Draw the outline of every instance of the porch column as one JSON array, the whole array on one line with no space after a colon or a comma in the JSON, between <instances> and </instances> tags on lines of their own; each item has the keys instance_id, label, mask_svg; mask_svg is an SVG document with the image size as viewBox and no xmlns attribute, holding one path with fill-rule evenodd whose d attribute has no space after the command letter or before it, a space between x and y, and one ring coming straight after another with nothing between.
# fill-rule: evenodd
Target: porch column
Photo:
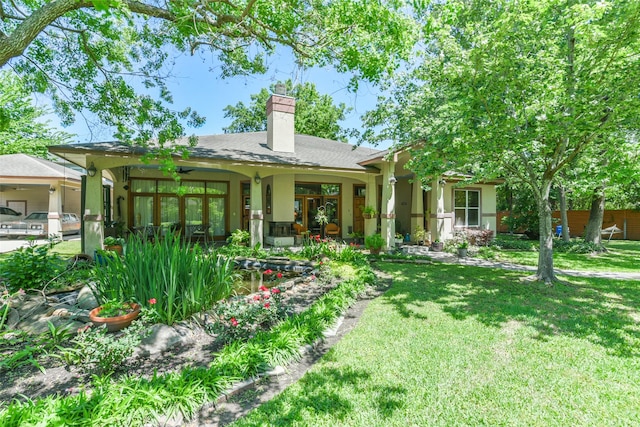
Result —
<instances>
[{"instance_id":1,"label":"porch column","mask_svg":"<svg viewBox=\"0 0 640 427\"><path fill-rule=\"evenodd\" d=\"M377 194L376 175L371 174L367 176L366 190L365 193L365 206L370 206L376 209L378 205L377 198ZM377 233L377 215L374 215L370 218L364 218L364 235L369 236Z\"/></svg>"},{"instance_id":2,"label":"porch column","mask_svg":"<svg viewBox=\"0 0 640 427\"><path fill-rule=\"evenodd\" d=\"M412 236L412 240L416 242L415 233L419 226L423 230L425 226L424 217L424 212L423 191L421 183L419 179L414 176L414 180L412 184L411 218L410 228Z\"/></svg>"},{"instance_id":3,"label":"porch column","mask_svg":"<svg viewBox=\"0 0 640 427\"><path fill-rule=\"evenodd\" d=\"M389 161L384 164L383 170L382 187L383 185L382 194L381 231L382 236L386 243L386 248L393 248L395 245L394 241L395 237L395 220L396 216L395 211L395 185L397 180L394 175L395 165L395 161Z\"/></svg>"},{"instance_id":4,"label":"porch column","mask_svg":"<svg viewBox=\"0 0 640 427\"><path fill-rule=\"evenodd\" d=\"M95 249L103 249L103 235L104 231L103 222L104 220L102 212L103 203L102 170L96 166L96 172L93 176L87 175L86 180L85 203L85 211L83 212L84 226L85 233L83 237L84 241L84 253L93 257Z\"/></svg>"},{"instance_id":5,"label":"porch column","mask_svg":"<svg viewBox=\"0 0 640 427\"><path fill-rule=\"evenodd\" d=\"M54 235L60 235L62 238L61 215L62 211L61 206L61 194L60 187L57 183L56 185L50 185L48 189L49 193L49 199L48 216L47 214L48 222L48 228L47 232L49 236Z\"/></svg>"},{"instance_id":6,"label":"porch column","mask_svg":"<svg viewBox=\"0 0 640 427\"><path fill-rule=\"evenodd\" d=\"M250 194L250 223L251 245L253 248L258 242L262 248L263 246L263 217L262 194L262 184L258 174L257 174L251 179Z\"/></svg>"},{"instance_id":7,"label":"porch column","mask_svg":"<svg viewBox=\"0 0 640 427\"><path fill-rule=\"evenodd\" d=\"M431 226L432 240L438 239L442 241L444 239L445 227L445 217L446 219L444 203L444 189L446 184L443 178L439 177L432 182L431 199L431 205L435 211L435 212L431 214Z\"/></svg>"}]
</instances>

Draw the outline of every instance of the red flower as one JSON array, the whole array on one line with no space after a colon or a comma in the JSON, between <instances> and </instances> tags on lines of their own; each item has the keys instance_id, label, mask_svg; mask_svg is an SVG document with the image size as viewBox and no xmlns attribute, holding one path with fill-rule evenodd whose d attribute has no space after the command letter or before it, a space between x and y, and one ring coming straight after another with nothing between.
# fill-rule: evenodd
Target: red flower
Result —
<instances>
[{"instance_id":1,"label":"red flower","mask_svg":"<svg viewBox=\"0 0 640 427\"><path fill-rule=\"evenodd\" d=\"M258 301L262 298L261 297L260 295L254 295L253 298L253 300Z\"/></svg>"},{"instance_id":2,"label":"red flower","mask_svg":"<svg viewBox=\"0 0 640 427\"><path fill-rule=\"evenodd\" d=\"M268 291L268 288L266 286L262 285L258 288L260 289L258 290L263 292Z\"/></svg>"},{"instance_id":3,"label":"red flower","mask_svg":"<svg viewBox=\"0 0 640 427\"><path fill-rule=\"evenodd\" d=\"M278 279L281 279L283 276L284 275L280 272L278 272L276 276L277 276Z\"/></svg>"},{"instance_id":4,"label":"red flower","mask_svg":"<svg viewBox=\"0 0 640 427\"><path fill-rule=\"evenodd\" d=\"M267 309L271 308L270 307L270 303L268 302L264 304L264 308Z\"/></svg>"},{"instance_id":5,"label":"red flower","mask_svg":"<svg viewBox=\"0 0 640 427\"><path fill-rule=\"evenodd\" d=\"M268 270L265 270L263 274L268 275L272 274L274 272L270 269L266 269Z\"/></svg>"},{"instance_id":6,"label":"red flower","mask_svg":"<svg viewBox=\"0 0 640 427\"><path fill-rule=\"evenodd\" d=\"M278 288L272 288L271 291L274 294L278 294L282 291Z\"/></svg>"},{"instance_id":7,"label":"red flower","mask_svg":"<svg viewBox=\"0 0 640 427\"><path fill-rule=\"evenodd\" d=\"M156 298L152 298L148 300L149 304L153 305L157 303L157 302Z\"/></svg>"},{"instance_id":8,"label":"red flower","mask_svg":"<svg viewBox=\"0 0 640 427\"><path fill-rule=\"evenodd\" d=\"M270 292L269 294L268 292L264 294L263 297L265 299L269 299L270 297Z\"/></svg>"},{"instance_id":9,"label":"red flower","mask_svg":"<svg viewBox=\"0 0 640 427\"><path fill-rule=\"evenodd\" d=\"M236 317L232 317L230 320L231 323L234 327L238 325L238 321L234 318Z\"/></svg>"}]
</instances>

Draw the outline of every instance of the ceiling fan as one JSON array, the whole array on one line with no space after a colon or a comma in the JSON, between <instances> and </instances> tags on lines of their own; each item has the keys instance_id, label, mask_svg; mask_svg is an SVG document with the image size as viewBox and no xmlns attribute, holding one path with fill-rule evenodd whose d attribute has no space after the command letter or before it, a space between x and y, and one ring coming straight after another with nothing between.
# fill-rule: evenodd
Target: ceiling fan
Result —
<instances>
[{"instance_id":1,"label":"ceiling fan","mask_svg":"<svg viewBox=\"0 0 640 427\"><path fill-rule=\"evenodd\" d=\"M176 172L179 174L188 174L194 170L195 169L184 169L182 166L178 168Z\"/></svg>"}]
</instances>

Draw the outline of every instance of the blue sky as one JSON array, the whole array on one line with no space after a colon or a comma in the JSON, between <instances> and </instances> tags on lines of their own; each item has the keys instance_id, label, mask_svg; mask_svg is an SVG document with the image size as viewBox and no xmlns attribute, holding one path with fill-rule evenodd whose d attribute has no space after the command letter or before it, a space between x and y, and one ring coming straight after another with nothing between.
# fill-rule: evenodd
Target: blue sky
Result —
<instances>
[{"instance_id":1,"label":"blue sky","mask_svg":"<svg viewBox=\"0 0 640 427\"><path fill-rule=\"evenodd\" d=\"M172 73L173 77L167 82L173 96L175 110L181 110L189 106L207 119L205 125L199 128L188 129L187 134L205 135L223 133L223 127L228 126L232 120L224 118L223 108L241 101L249 105L250 96L278 81L291 79L295 82L314 82L319 92L333 97L335 103L343 102L352 109L345 121L341 122L342 127L361 129L361 117L366 111L374 109L378 91L375 86L362 82L355 93L348 90L350 75L340 74L330 67L309 69L302 71L294 65L291 55L280 52L266 60L270 69L263 75L242 76L224 79L220 77L221 72L214 60L198 56L183 55L176 58ZM76 123L64 130L77 135L76 142L95 142L113 139L110 130L96 123L89 124L92 120L78 116ZM375 148L384 149L388 147L381 145ZM53 124L58 123L54 117Z\"/></svg>"}]
</instances>

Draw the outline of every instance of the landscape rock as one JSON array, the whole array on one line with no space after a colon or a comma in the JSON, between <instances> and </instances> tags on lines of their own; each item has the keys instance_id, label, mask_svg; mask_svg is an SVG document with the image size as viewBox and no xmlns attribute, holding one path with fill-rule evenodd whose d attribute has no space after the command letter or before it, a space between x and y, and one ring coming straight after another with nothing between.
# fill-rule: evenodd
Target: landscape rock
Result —
<instances>
[{"instance_id":1,"label":"landscape rock","mask_svg":"<svg viewBox=\"0 0 640 427\"><path fill-rule=\"evenodd\" d=\"M99 305L97 299L89 286L85 286L80 289L77 299L76 304L79 308L86 310L91 310Z\"/></svg>"},{"instance_id":2,"label":"landscape rock","mask_svg":"<svg viewBox=\"0 0 640 427\"><path fill-rule=\"evenodd\" d=\"M5 327L8 329L13 329L19 322L20 318L19 314L17 310L13 308L10 308L8 314L7 318L5 322Z\"/></svg>"},{"instance_id":3,"label":"landscape rock","mask_svg":"<svg viewBox=\"0 0 640 427\"><path fill-rule=\"evenodd\" d=\"M143 339L136 351L136 355L145 356L149 356L161 353L170 349L175 346L184 342L185 341L185 337L173 327L163 324L157 324L152 326L150 334Z\"/></svg>"}]
</instances>

